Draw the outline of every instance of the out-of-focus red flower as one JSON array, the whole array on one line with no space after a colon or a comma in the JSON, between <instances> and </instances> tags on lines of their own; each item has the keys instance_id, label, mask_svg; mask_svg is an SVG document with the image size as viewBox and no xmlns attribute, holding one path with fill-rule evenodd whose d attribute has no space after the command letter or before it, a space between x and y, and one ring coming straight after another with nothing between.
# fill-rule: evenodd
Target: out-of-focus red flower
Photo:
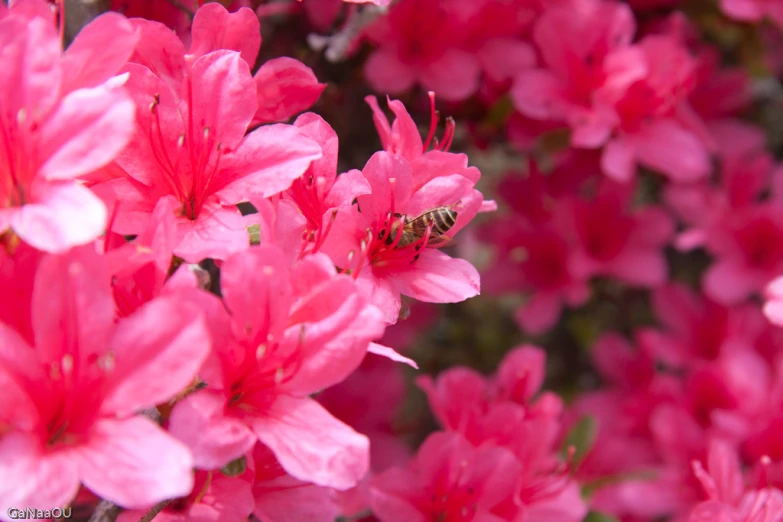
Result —
<instances>
[{"instance_id":1,"label":"out-of-focus red flower","mask_svg":"<svg viewBox=\"0 0 783 522\"><path fill-rule=\"evenodd\" d=\"M460 20L453 9L449 9L449 2L441 0L402 0L391 7L388 14L366 29L365 35L380 46L370 57L365 66L366 78L371 87L378 92L396 94L409 90L413 85L419 83L427 89L435 91L443 99L449 101L460 101L472 95L478 89L481 70L478 58L461 47L462 34Z\"/></svg>"},{"instance_id":2,"label":"out-of-focus red flower","mask_svg":"<svg viewBox=\"0 0 783 522\"><path fill-rule=\"evenodd\" d=\"M783 3L779 0L721 0L720 5L723 12L731 18L742 21L751 22L756 22L760 21L764 18L768 18L780 26L783 26Z\"/></svg>"}]
</instances>

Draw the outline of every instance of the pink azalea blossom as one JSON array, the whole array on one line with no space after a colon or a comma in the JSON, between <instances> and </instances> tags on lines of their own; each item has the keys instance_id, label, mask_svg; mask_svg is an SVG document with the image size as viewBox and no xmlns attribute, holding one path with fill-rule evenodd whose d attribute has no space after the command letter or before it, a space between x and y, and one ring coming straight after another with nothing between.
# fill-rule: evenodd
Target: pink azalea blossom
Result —
<instances>
[{"instance_id":1,"label":"pink azalea blossom","mask_svg":"<svg viewBox=\"0 0 783 522\"><path fill-rule=\"evenodd\" d=\"M767 203L745 209L727 216L722 222L722 230L711 235L707 247L716 256L716 260L704 275L703 284L705 293L716 301L728 304L739 303L750 295L760 291L783 271L783 214L777 206Z\"/></svg>"},{"instance_id":2,"label":"pink azalea blossom","mask_svg":"<svg viewBox=\"0 0 783 522\"><path fill-rule=\"evenodd\" d=\"M0 125L0 234L10 228L32 247L51 252L61 252L93 240L101 234L106 224L106 209L99 199L77 180L107 165L127 145L133 131L133 104L121 86L123 78L114 76L131 53L137 40L133 26L121 16L113 13L99 17L81 31L67 51L63 52L49 6L42 0L29 0L15 3L6 17L0 17L0 52L4 57L4 65L0 74L0 96L2 100ZM112 38L112 47L94 44Z\"/></svg>"},{"instance_id":3,"label":"pink azalea blossom","mask_svg":"<svg viewBox=\"0 0 783 522\"><path fill-rule=\"evenodd\" d=\"M255 501L253 512L263 522L333 522L339 514L335 490L305 482L292 477L281 466L271 451L261 444L257 444L253 452L255 475L252 491Z\"/></svg>"},{"instance_id":4,"label":"pink azalea blossom","mask_svg":"<svg viewBox=\"0 0 783 522\"><path fill-rule=\"evenodd\" d=\"M313 242L310 251L317 251L320 247L328 234L337 211L347 211L357 197L371 192L370 185L360 172L354 170L337 176L338 139L335 132L321 117L311 113L300 116L293 125L318 142L323 151L323 156L312 163L302 177L294 181L290 189L285 192L284 196L294 202L299 211L307 220L306 229L307 243Z\"/></svg>"},{"instance_id":5,"label":"pink azalea blossom","mask_svg":"<svg viewBox=\"0 0 783 522\"><path fill-rule=\"evenodd\" d=\"M509 451L498 447L475 448L458 433L434 433L422 445L415 460L406 468L393 468L375 478L372 485L372 510L382 522L397 522L403 520L413 522L470 520L499 520L490 515L490 511L512 493L521 466Z\"/></svg>"},{"instance_id":6,"label":"pink azalea blossom","mask_svg":"<svg viewBox=\"0 0 783 522\"><path fill-rule=\"evenodd\" d=\"M597 147L606 142L618 121L613 106L630 84L643 76L645 69L644 60L637 49L630 46L635 30L635 24L631 10L622 3L608 1L569 2L547 10L537 20L534 30L534 40L540 51L545 68L523 70L516 78L511 94L516 108L524 114L537 119L566 121L573 131L572 144L582 147Z\"/></svg>"},{"instance_id":7,"label":"pink azalea blossom","mask_svg":"<svg viewBox=\"0 0 783 522\"><path fill-rule=\"evenodd\" d=\"M466 261L449 257L435 248L428 248L426 236L406 246L397 248L403 228L398 225L396 237L390 236L394 222L402 222L405 216L415 217L434 208L448 205L458 213L457 222L448 233L450 237L466 224L476 213L461 204L473 201L474 181L459 175L444 175L416 185L411 166L403 157L385 152L377 152L367 163L362 173L370 185L372 192L358 197L358 207L352 207L350 212L339 213L324 246L337 266L350 271L362 289L383 312L388 323L396 322L401 306L400 294L427 302L457 302L479 294L479 277L475 268Z\"/></svg>"},{"instance_id":8,"label":"pink azalea blossom","mask_svg":"<svg viewBox=\"0 0 783 522\"><path fill-rule=\"evenodd\" d=\"M62 255L43 258L37 271L32 297L32 343L9 325L0 324L1 350L0 379L5 390L0 406L0 471L3 476L23 478L0 484L0 506L5 514L9 508L21 505L45 509L70 503L81 483L105 499L131 509L189 493L193 485L191 470L193 459L187 448L137 412L168 400L190 383L209 350L206 326L199 310L191 304L170 298L157 298L115 325L107 267L90 245Z\"/></svg>"},{"instance_id":9,"label":"pink azalea blossom","mask_svg":"<svg viewBox=\"0 0 783 522\"><path fill-rule=\"evenodd\" d=\"M193 488L189 495L175 499L166 506L155 518L163 522L214 522L243 520L253 511L254 499L252 489L254 477L253 463L251 459L244 472L237 476L228 476L219 470L209 471L198 470L194 472ZM153 506L148 506L144 509L123 511L117 518L117 522L138 522Z\"/></svg>"},{"instance_id":10,"label":"pink azalea blossom","mask_svg":"<svg viewBox=\"0 0 783 522\"><path fill-rule=\"evenodd\" d=\"M377 92L398 94L408 90L417 83L435 92L444 100L459 101L469 97L478 89L481 70L479 60L472 54L460 47L461 30L458 18L444 0L402 0L392 6L388 14L366 29L365 35L380 47L366 61L365 72L368 83Z\"/></svg>"},{"instance_id":11,"label":"pink azalea blossom","mask_svg":"<svg viewBox=\"0 0 783 522\"><path fill-rule=\"evenodd\" d=\"M739 460L734 450L724 442L713 440L710 444L706 467L701 462L695 461L693 465L694 472L701 484L708 499L697 505L690 514L687 522L779 522L783 520L783 492L776 488L767 486L754 489L745 487Z\"/></svg>"},{"instance_id":12,"label":"pink azalea blossom","mask_svg":"<svg viewBox=\"0 0 783 522\"><path fill-rule=\"evenodd\" d=\"M216 21L206 12L194 24L193 54L185 55L182 43L162 24L136 19L135 24L145 45L139 47L126 68L130 73L129 88L137 104L137 130L131 143L115 162L126 175L99 185L105 194L120 199L115 227L119 233L137 233L160 197L172 195L178 200L174 253L191 263L206 257L224 258L232 252L246 248L248 243L245 221L235 205L254 196L269 196L284 190L307 169L310 162L321 155L319 145L292 126L282 125L263 126L245 135L257 109L253 79L242 53L257 54L257 48L240 46L242 51L217 49L223 42L205 39L199 26ZM231 16L244 16L245 9Z\"/></svg>"},{"instance_id":13,"label":"pink azalea blossom","mask_svg":"<svg viewBox=\"0 0 783 522\"><path fill-rule=\"evenodd\" d=\"M629 187L605 181L594 199L588 201L575 198L571 200L565 208L565 218L568 230L573 231L577 247L570 260L573 273L580 277L600 275L615 277L628 284L652 287L664 283L667 277L667 266L663 250L674 232L674 223L665 210L652 204L632 210L628 209L630 193Z\"/></svg>"},{"instance_id":14,"label":"pink azalea blossom","mask_svg":"<svg viewBox=\"0 0 783 522\"><path fill-rule=\"evenodd\" d=\"M366 438L334 418L309 395L341 381L357 367L367 352L369 341L382 335L383 325L379 310L369 305L351 278L336 274L333 265L321 254L310 255L293 267L289 267L280 248L269 245L257 247L230 257L221 266L221 289L228 314L219 300L204 292L192 296L208 313L213 338L220 341L215 345L212 359L202 368L201 375L209 386L190 395L176 405L170 418L170 431L193 450L196 468L215 469L249 451L258 439L269 447L287 473L296 479L339 489L352 488L368 470L368 443Z\"/></svg>"},{"instance_id":15,"label":"pink azalea blossom","mask_svg":"<svg viewBox=\"0 0 783 522\"><path fill-rule=\"evenodd\" d=\"M120 235L109 231L103 241L103 249L107 258L112 281L112 289L118 315L122 317L128 316L145 303L162 294L169 293L179 287L195 287L201 282L198 275L185 266L178 267L171 275L175 232L175 212L177 204L173 197L167 196L159 200L149 217L149 221L145 229L132 241L128 242Z\"/></svg>"}]
</instances>

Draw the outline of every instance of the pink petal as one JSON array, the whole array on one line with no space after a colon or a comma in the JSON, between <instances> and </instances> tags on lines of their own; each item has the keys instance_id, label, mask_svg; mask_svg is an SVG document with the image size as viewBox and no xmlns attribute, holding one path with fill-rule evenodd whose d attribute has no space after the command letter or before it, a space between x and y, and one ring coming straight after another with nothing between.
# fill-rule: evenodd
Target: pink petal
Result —
<instances>
[{"instance_id":1,"label":"pink petal","mask_svg":"<svg viewBox=\"0 0 783 522\"><path fill-rule=\"evenodd\" d=\"M67 255L46 257L40 263L36 276L32 299L33 328L38 355L46 362L59 361L67 353L85 360L104 353L108 350L108 342L114 319L114 308L109 283L109 276L102 258L98 256L93 247L90 245L69 251ZM79 351L71 353L77 346Z\"/></svg>"},{"instance_id":2,"label":"pink petal","mask_svg":"<svg viewBox=\"0 0 783 522\"><path fill-rule=\"evenodd\" d=\"M223 49L236 51L240 52L241 57L250 67L254 67L261 43L261 36L259 19L251 9L243 7L231 14L220 3L207 3L197 10L193 22L191 32L192 41L188 54L192 57L196 58L217 50Z\"/></svg>"},{"instance_id":3,"label":"pink petal","mask_svg":"<svg viewBox=\"0 0 783 522\"><path fill-rule=\"evenodd\" d=\"M746 298L753 292L760 289L756 275L737 262L730 260L719 260L712 265L704 275L702 283L705 294L716 301L723 304L737 304Z\"/></svg>"},{"instance_id":4,"label":"pink petal","mask_svg":"<svg viewBox=\"0 0 783 522\"><path fill-rule=\"evenodd\" d=\"M75 496L80 486L76 464L72 459L68 452L45 452L36 437L28 433L12 432L0 437L0 474L7 479L0 481L0 509L4 518L10 508L27 508L50 509L55 506L67 506ZM17 480L10 480L11 476Z\"/></svg>"},{"instance_id":5,"label":"pink petal","mask_svg":"<svg viewBox=\"0 0 783 522\"><path fill-rule=\"evenodd\" d=\"M357 170L352 170L337 176L335 182L325 200L325 204L330 207L339 207L351 205L354 200L360 196L372 193L370 184L361 172Z\"/></svg>"},{"instance_id":6,"label":"pink petal","mask_svg":"<svg viewBox=\"0 0 783 522\"><path fill-rule=\"evenodd\" d=\"M479 275L475 268L468 262L462 259L452 258L438 250L430 249L425 249L420 255L419 259L407 270L398 274L395 283L400 292L423 302L446 303L459 302L479 294L480 290Z\"/></svg>"},{"instance_id":7,"label":"pink petal","mask_svg":"<svg viewBox=\"0 0 783 522\"><path fill-rule=\"evenodd\" d=\"M367 60L365 64L364 70L367 82L374 91L382 93L397 94L401 93L410 89L416 81L416 77L414 69L407 64L403 63L394 51L388 48L382 48L375 51Z\"/></svg>"},{"instance_id":8,"label":"pink petal","mask_svg":"<svg viewBox=\"0 0 783 522\"><path fill-rule=\"evenodd\" d=\"M543 383L545 373L546 355L542 349L532 345L523 345L510 351L503 359L498 369L495 380L497 384L517 402L524 403L530 400L540 389Z\"/></svg>"},{"instance_id":9,"label":"pink petal","mask_svg":"<svg viewBox=\"0 0 783 522\"><path fill-rule=\"evenodd\" d=\"M418 370L418 366L415 361L400 354L392 348L376 343L370 343L368 347L368 352L385 357L393 361L406 364Z\"/></svg>"},{"instance_id":10,"label":"pink petal","mask_svg":"<svg viewBox=\"0 0 783 522\"><path fill-rule=\"evenodd\" d=\"M80 87L94 87L104 82L117 73L132 54L138 39L138 35L133 25L123 16L117 13L109 12L96 18L82 29L63 54L61 61L63 72L63 92L69 92ZM106 45L106 41L111 41L111 45Z\"/></svg>"},{"instance_id":11,"label":"pink petal","mask_svg":"<svg viewBox=\"0 0 783 522\"><path fill-rule=\"evenodd\" d=\"M379 218L383 219L392 206L392 200L395 206L400 207L405 204L410 197L412 190L412 171L410 163L402 157L382 151L376 153L369 159L362 172L372 188L372 194L360 196L358 201L362 214L371 218Z\"/></svg>"},{"instance_id":12,"label":"pink petal","mask_svg":"<svg viewBox=\"0 0 783 522\"><path fill-rule=\"evenodd\" d=\"M389 324L394 324L398 319L401 306L400 292L395 288L392 280L377 277L369 270L364 268L357 279L357 284L362 293L369 296L373 305L377 307L382 311L385 321Z\"/></svg>"},{"instance_id":13,"label":"pink petal","mask_svg":"<svg viewBox=\"0 0 783 522\"><path fill-rule=\"evenodd\" d=\"M258 71L255 76L257 91L257 102L258 108L254 118L255 123L284 121L298 113L309 109L319 98L326 85L319 82L311 69L299 61L288 57L281 57L267 61Z\"/></svg>"},{"instance_id":14,"label":"pink petal","mask_svg":"<svg viewBox=\"0 0 783 522\"><path fill-rule=\"evenodd\" d=\"M762 4L762 2L758 0L720 0L720 6L724 13L730 17L740 20L753 21L757 21L761 19L764 14Z\"/></svg>"},{"instance_id":15,"label":"pink petal","mask_svg":"<svg viewBox=\"0 0 783 522\"><path fill-rule=\"evenodd\" d=\"M256 500L253 512L261 520L271 522L332 522L339 517L339 511L334 490L305 483L286 475L274 479L261 482L254 486L253 491Z\"/></svg>"},{"instance_id":16,"label":"pink petal","mask_svg":"<svg viewBox=\"0 0 783 522\"><path fill-rule=\"evenodd\" d=\"M478 56L482 66L489 79L495 82L501 82L510 78L519 71L533 67L536 62L536 54L531 45L526 42L516 39L499 37L491 39L483 45L479 51Z\"/></svg>"},{"instance_id":17,"label":"pink petal","mask_svg":"<svg viewBox=\"0 0 783 522\"><path fill-rule=\"evenodd\" d=\"M391 152L404 156L410 161L414 161L423 155L423 143L418 127L402 102L398 100L387 100L388 105L396 117L391 128L391 143L393 146Z\"/></svg>"},{"instance_id":18,"label":"pink petal","mask_svg":"<svg viewBox=\"0 0 783 522\"><path fill-rule=\"evenodd\" d=\"M543 120L559 120L564 118L565 114L563 107L564 96L563 87L557 78L550 71L539 69L522 71L515 79L510 95L516 109L528 117Z\"/></svg>"},{"instance_id":19,"label":"pink petal","mask_svg":"<svg viewBox=\"0 0 783 522\"><path fill-rule=\"evenodd\" d=\"M147 303L132 315L119 323L110 342L116 369L112 375L113 386L102 407L102 411L115 413L121 416L167 401L191 383L210 349L207 329L198 307L182 300L160 297Z\"/></svg>"},{"instance_id":20,"label":"pink petal","mask_svg":"<svg viewBox=\"0 0 783 522\"><path fill-rule=\"evenodd\" d=\"M692 133L686 130L673 120L658 120L632 136L627 136L632 143L639 162L648 167L659 171L674 181L679 182L687 182L694 181L704 178L709 172L711 168L711 163L709 155L703 143Z\"/></svg>"},{"instance_id":21,"label":"pink petal","mask_svg":"<svg viewBox=\"0 0 783 522\"><path fill-rule=\"evenodd\" d=\"M134 18L129 21L134 24L139 33L139 39L133 55L129 61L145 66L166 83L175 93L179 91L184 75L185 63L184 58L185 50L182 42L176 33L161 23L138 18Z\"/></svg>"},{"instance_id":22,"label":"pink petal","mask_svg":"<svg viewBox=\"0 0 783 522\"><path fill-rule=\"evenodd\" d=\"M190 129L198 146L190 145L191 150L212 149L217 141L230 151L236 148L246 133L256 107L255 98L253 94L253 82L248 65L236 51L218 50L197 59L191 67L190 73L192 86L188 105L196 129Z\"/></svg>"},{"instance_id":23,"label":"pink petal","mask_svg":"<svg viewBox=\"0 0 783 522\"><path fill-rule=\"evenodd\" d=\"M316 141L322 147L322 158L312 161L309 172L317 176L323 177L329 184L334 183L337 171L339 141L336 133L328 123L320 116L314 113L305 113L298 117L293 124L297 128Z\"/></svg>"},{"instance_id":24,"label":"pink petal","mask_svg":"<svg viewBox=\"0 0 783 522\"><path fill-rule=\"evenodd\" d=\"M601 159L601 166L604 173L610 178L622 183L626 183L632 180L636 172L636 161L635 152L631 144L619 138L615 138L608 142L603 151Z\"/></svg>"},{"instance_id":25,"label":"pink petal","mask_svg":"<svg viewBox=\"0 0 783 522\"><path fill-rule=\"evenodd\" d=\"M159 501L188 495L193 487L192 456L185 446L160 429L155 423L144 417L137 416L122 420L103 419L96 423L86 444L75 449L73 458L77 463L80 476L84 484L98 496L127 508L136 508L148 506Z\"/></svg>"},{"instance_id":26,"label":"pink petal","mask_svg":"<svg viewBox=\"0 0 783 522\"><path fill-rule=\"evenodd\" d=\"M268 197L287 189L295 179L301 176L307 169L312 161L320 158L322 154L320 145L301 131L290 125L276 124L261 127L248 134L236 150L232 153L225 156L223 162L224 168L227 173L226 186L218 192L218 198L227 203L237 203L248 200L252 196Z\"/></svg>"},{"instance_id":27,"label":"pink petal","mask_svg":"<svg viewBox=\"0 0 783 522\"><path fill-rule=\"evenodd\" d=\"M376 97L372 95L365 96L365 102L371 107L373 122L380 139L383 149L387 151L391 149L392 145L391 127L385 114L379 105Z\"/></svg>"},{"instance_id":28,"label":"pink petal","mask_svg":"<svg viewBox=\"0 0 783 522\"><path fill-rule=\"evenodd\" d=\"M549 497L541 501L533 503L525 511L525 520L531 522L569 522L577 520L582 520L588 514L588 508L581 496L579 485L575 482L562 489L558 495Z\"/></svg>"},{"instance_id":29,"label":"pink petal","mask_svg":"<svg viewBox=\"0 0 783 522\"><path fill-rule=\"evenodd\" d=\"M612 262L610 269L611 274L629 284L650 287L658 286L665 283L668 277L668 266L664 253L658 249L640 248L628 248Z\"/></svg>"},{"instance_id":30,"label":"pink petal","mask_svg":"<svg viewBox=\"0 0 783 522\"><path fill-rule=\"evenodd\" d=\"M304 395L319 391L342 381L357 368L366 355L369 342L382 337L385 325L384 318L379 309L366 305L365 299L357 292L346 300L334 313L324 320L304 323L304 338L309 353L303 353L304 360L294 377L279 388L295 395ZM286 344L293 350L299 341L303 331L297 328L286 331ZM318 304L323 306L326 299L320 298ZM293 312L288 321L294 321Z\"/></svg>"},{"instance_id":31,"label":"pink petal","mask_svg":"<svg viewBox=\"0 0 783 522\"><path fill-rule=\"evenodd\" d=\"M39 175L47 179L68 179L89 173L107 164L128 144L134 131L135 109L133 102L123 91L106 89L104 86L73 91L64 97L54 113L42 124L41 131L39 157L43 163L39 170ZM101 147L95 146L100 141Z\"/></svg>"},{"instance_id":32,"label":"pink petal","mask_svg":"<svg viewBox=\"0 0 783 522\"><path fill-rule=\"evenodd\" d=\"M84 186L63 182L35 185L34 201L19 208L10 216L10 226L24 241L40 250L56 253L63 252L75 246L87 243L95 239L103 233L106 223L106 210L100 199Z\"/></svg>"},{"instance_id":33,"label":"pink petal","mask_svg":"<svg viewBox=\"0 0 783 522\"><path fill-rule=\"evenodd\" d=\"M353 488L369 470L369 440L333 417L319 404L308 398L296 398L280 394L264 416L251 419L252 427L260 440L272 450L284 469L294 477L304 481L341 490Z\"/></svg>"},{"instance_id":34,"label":"pink petal","mask_svg":"<svg viewBox=\"0 0 783 522\"><path fill-rule=\"evenodd\" d=\"M60 98L61 69L59 65L61 46L50 17L33 19L28 22L19 17L10 16L2 20L2 28L0 32L0 49L3 49L3 66L0 70L0 91L4 96L4 106L16 117L19 110L23 109L29 114L48 114L52 107Z\"/></svg>"},{"instance_id":35,"label":"pink petal","mask_svg":"<svg viewBox=\"0 0 783 522\"><path fill-rule=\"evenodd\" d=\"M445 101L460 101L469 97L477 91L479 86L480 70L478 60L468 52L453 48L449 48L436 62L429 64L420 72L420 82L429 89L435 91L436 95Z\"/></svg>"},{"instance_id":36,"label":"pink petal","mask_svg":"<svg viewBox=\"0 0 783 522\"><path fill-rule=\"evenodd\" d=\"M429 522L433 519L424 515L415 505L416 493L420 494L421 486L416 476L406 469L393 468L372 479L372 484L370 501L373 513L383 522L397 522L401 521L412 522Z\"/></svg>"},{"instance_id":37,"label":"pink petal","mask_svg":"<svg viewBox=\"0 0 783 522\"><path fill-rule=\"evenodd\" d=\"M0 396L0 422L24 431L32 431L38 426L40 415L37 406L27 388L27 379L19 379L20 374L30 379L45 378L41 371L35 371L39 365L34 349L28 345L18 333L8 325L0 322L0 386L4 392Z\"/></svg>"},{"instance_id":38,"label":"pink petal","mask_svg":"<svg viewBox=\"0 0 783 522\"><path fill-rule=\"evenodd\" d=\"M292 301L292 290L285 258L278 247L262 245L256 248L229 257L223 265L221 272L221 288L224 302L231 315L237 338L256 345L268 342L268 336L278 340L282 337Z\"/></svg>"},{"instance_id":39,"label":"pink petal","mask_svg":"<svg viewBox=\"0 0 783 522\"><path fill-rule=\"evenodd\" d=\"M200 390L178 402L172 411L169 421L169 432L176 438L186 444L193 454L195 468L212 469L221 467L247 453L256 442L256 436L245 423L236 418L226 415L225 410L226 406L225 399L222 393Z\"/></svg>"},{"instance_id":40,"label":"pink petal","mask_svg":"<svg viewBox=\"0 0 783 522\"><path fill-rule=\"evenodd\" d=\"M191 263L197 263L206 258L224 259L233 253L247 249L249 245L249 238L244 219L236 206L222 206L213 201L204 205L195 221L180 216L176 222L178 239L174 251L176 255Z\"/></svg>"},{"instance_id":41,"label":"pink petal","mask_svg":"<svg viewBox=\"0 0 783 522\"><path fill-rule=\"evenodd\" d=\"M529 301L522 306L517 312L515 317L524 331L534 335L542 333L554 326L561 314L562 310L562 298L553 292L540 292L532 296Z\"/></svg>"}]
</instances>

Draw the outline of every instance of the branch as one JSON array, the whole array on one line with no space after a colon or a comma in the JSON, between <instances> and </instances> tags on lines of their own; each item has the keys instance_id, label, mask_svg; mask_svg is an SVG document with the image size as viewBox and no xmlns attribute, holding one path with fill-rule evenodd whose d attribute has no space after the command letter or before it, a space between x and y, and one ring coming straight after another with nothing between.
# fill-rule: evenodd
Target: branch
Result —
<instances>
[{"instance_id":1,"label":"branch","mask_svg":"<svg viewBox=\"0 0 783 522\"><path fill-rule=\"evenodd\" d=\"M105 500L101 500L96 507L96 508L89 520L89 522L115 522L120 512L121 508L109 501Z\"/></svg>"},{"instance_id":2,"label":"branch","mask_svg":"<svg viewBox=\"0 0 783 522\"><path fill-rule=\"evenodd\" d=\"M312 34L308 35L308 42L312 49L316 51L320 51L325 49L325 57L331 63L336 63L345 59L349 48L355 39L360 35L362 31L379 17L386 14L388 7L384 7L372 4L352 10L349 15L348 19L342 28L335 35L327 36Z\"/></svg>"},{"instance_id":3,"label":"branch","mask_svg":"<svg viewBox=\"0 0 783 522\"><path fill-rule=\"evenodd\" d=\"M165 500L160 502L152 507L144 516L140 518L139 522L149 522L153 520L168 504L172 502L172 498L168 500Z\"/></svg>"}]
</instances>

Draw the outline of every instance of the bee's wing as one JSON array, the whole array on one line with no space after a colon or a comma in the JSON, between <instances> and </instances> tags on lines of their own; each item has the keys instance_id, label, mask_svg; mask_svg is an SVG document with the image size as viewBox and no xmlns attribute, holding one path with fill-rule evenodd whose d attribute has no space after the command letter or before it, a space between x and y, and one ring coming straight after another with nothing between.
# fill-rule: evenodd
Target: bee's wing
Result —
<instances>
[{"instance_id":1,"label":"bee's wing","mask_svg":"<svg viewBox=\"0 0 783 522\"><path fill-rule=\"evenodd\" d=\"M444 235L434 236L436 235L431 235L427 242L427 246L435 248L440 247L446 246L447 244L451 244L452 240L451 236Z\"/></svg>"}]
</instances>

